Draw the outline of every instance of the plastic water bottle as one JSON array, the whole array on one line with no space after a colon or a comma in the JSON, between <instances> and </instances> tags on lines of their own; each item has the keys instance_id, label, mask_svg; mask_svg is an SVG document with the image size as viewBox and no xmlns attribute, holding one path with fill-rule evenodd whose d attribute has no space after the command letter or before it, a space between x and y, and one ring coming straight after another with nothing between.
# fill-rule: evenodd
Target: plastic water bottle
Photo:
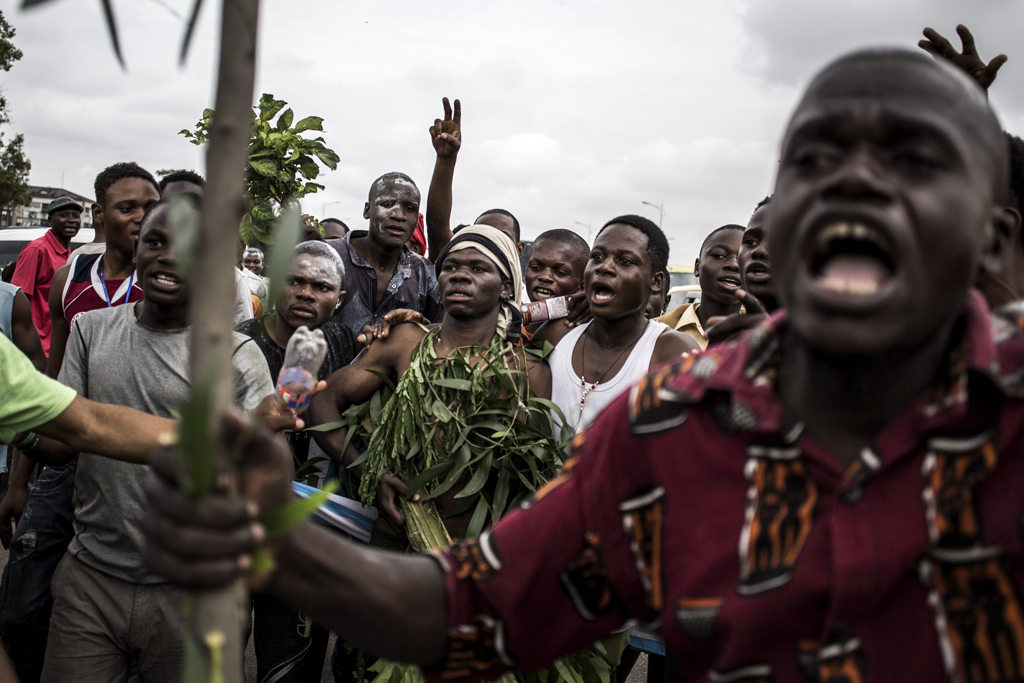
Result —
<instances>
[{"instance_id":1,"label":"plastic water bottle","mask_svg":"<svg viewBox=\"0 0 1024 683\"><path fill-rule=\"evenodd\" d=\"M317 382L317 375L325 357L327 348L326 340L320 330L310 330L305 326L301 326L292 334L287 347L284 363L278 377L275 392L278 403L282 411L298 414L308 407L312 397L312 392Z\"/></svg>"}]
</instances>

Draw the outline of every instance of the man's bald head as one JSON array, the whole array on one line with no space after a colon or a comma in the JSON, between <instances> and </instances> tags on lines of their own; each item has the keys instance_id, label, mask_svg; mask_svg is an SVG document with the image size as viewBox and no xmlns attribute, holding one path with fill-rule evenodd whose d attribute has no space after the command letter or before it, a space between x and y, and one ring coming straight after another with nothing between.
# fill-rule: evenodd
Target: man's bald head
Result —
<instances>
[{"instance_id":1,"label":"man's bald head","mask_svg":"<svg viewBox=\"0 0 1024 683\"><path fill-rule=\"evenodd\" d=\"M897 48L876 48L857 51L835 60L816 75L805 92L790 122L787 132L787 139L800 124L801 115L812 105L819 106L830 101L871 100L897 106L901 99L907 102L934 101L934 111L937 124L946 121L962 131L974 154L992 168L995 196L1002 195L1008 182L1009 162L1005 140L1001 127L980 86L960 69L919 52Z\"/></svg>"}]
</instances>

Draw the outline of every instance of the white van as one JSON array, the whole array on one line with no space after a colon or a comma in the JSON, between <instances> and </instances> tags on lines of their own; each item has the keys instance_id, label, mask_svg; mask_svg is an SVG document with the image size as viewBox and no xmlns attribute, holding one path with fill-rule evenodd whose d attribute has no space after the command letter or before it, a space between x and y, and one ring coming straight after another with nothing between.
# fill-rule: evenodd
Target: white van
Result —
<instances>
[{"instance_id":1,"label":"white van","mask_svg":"<svg viewBox=\"0 0 1024 683\"><path fill-rule=\"evenodd\" d=\"M50 228L46 226L34 226L30 227L9 228L0 230L0 274L11 263L16 259L23 247L30 242L43 236ZM70 247L72 251L80 246L93 241L95 233L93 228L82 228L72 240Z\"/></svg>"}]
</instances>

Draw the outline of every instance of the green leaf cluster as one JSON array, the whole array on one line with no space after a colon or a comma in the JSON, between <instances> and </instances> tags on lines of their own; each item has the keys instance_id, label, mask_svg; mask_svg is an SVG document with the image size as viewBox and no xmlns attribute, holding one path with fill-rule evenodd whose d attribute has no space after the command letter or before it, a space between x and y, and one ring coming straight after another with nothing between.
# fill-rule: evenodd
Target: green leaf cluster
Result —
<instances>
[{"instance_id":1,"label":"green leaf cluster","mask_svg":"<svg viewBox=\"0 0 1024 683\"><path fill-rule=\"evenodd\" d=\"M527 373L508 364L512 349L498 336L490 346L476 345L459 349L447 356L438 357L435 351L441 328L433 328L413 352L412 360L387 403L376 410L371 399L369 416L375 428L370 436L359 494L365 502L373 502L381 475L390 472L404 481L427 502L461 485L455 496L459 510L474 509L467 533L472 537L497 520L555 475L562 464L565 445L572 436L566 428L559 440L554 439L553 403L530 395Z\"/></svg>"},{"instance_id":2,"label":"green leaf cluster","mask_svg":"<svg viewBox=\"0 0 1024 683\"><path fill-rule=\"evenodd\" d=\"M28 204L32 201L28 191L31 164L24 152L24 136L20 134L13 136L5 145L3 134L0 132L0 209ZM22 58L22 53L11 41L15 34L15 30L6 20L0 11L0 70L6 72L10 70L14 63ZM0 92L0 126L10 122L6 98Z\"/></svg>"},{"instance_id":3,"label":"green leaf cluster","mask_svg":"<svg viewBox=\"0 0 1024 683\"><path fill-rule=\"evenodd\" d=\"M285 207L296 202L300 198L324 189L324 185L314 182L320 172L320 163L334 171L340 160L339 156L325 144L323 137L305 137L309 131L323 131L323 118L311 115L295 122L295 114L285 101L276 99L270 94L263 94L254 111L246 172L247 192L247 212L242 220L241 235L246 242L257 241L267 243L273 241L273 225ZM195 145L207 143L215 114L213 109L205 109L194 130L184 129L179 132Z\"/></svg>"}]
</instances>

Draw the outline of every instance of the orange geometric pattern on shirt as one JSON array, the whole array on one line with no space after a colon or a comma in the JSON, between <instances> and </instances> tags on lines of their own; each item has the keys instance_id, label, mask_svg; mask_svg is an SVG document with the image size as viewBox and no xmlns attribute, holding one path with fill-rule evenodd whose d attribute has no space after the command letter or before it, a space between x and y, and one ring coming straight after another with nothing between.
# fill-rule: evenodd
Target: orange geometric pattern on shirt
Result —
<instances>
[{"instance_id":1,"label":"orange geometric pattern on shirt","mask_svg":"<svg viewBox=\"0 0 1024 683\"><path fill-rule=\"evenodd\" d=\"M631 414L632 418L645 411L652 410L661 404L660 392L666 382L679 374L681 370L677 364L662 368L653 374L644 377L638 384L635 391L635 400L632 406ZM692 360L688 358L689 363L692 364Z\"/></svg>"},{"instance_id":2,"label":"orange geometric pattern on shirt","mask_svg":"<svg viewBox=\"0 0 1024 683\"><path fill-rule=\"evenodd\" d=\"M818 496L817 489L800 460L765 460L758 460L752 480L754 489L753 512L748 539L746 572L749 581L756 582L759 576L778 574L793 569L812 527L813 513Z\"/></svg>"},{"instance_id":3,"label":"orange geometric pattern on shirt","mask_svg":"<svg viewBox=\"0 0 1024 683\"><path fill-rule=\"evenodd\" d=\"M627 531L630 535L634 551L645 575L648 588L648 608L650 618L656 613L660 613L664 605L662 577L662 539L664 516L664 500L656 500L648 506L625 513Z\"/></svg>"},{"instance_id":4,"label":"orange geometric pattern on shirt","mask_svg":"<svg viewBox=\"0 0 1024 683\"><path fill-rule=\"evenodd\" d=\"M975 502L975 488L994 470L997 460L997 454L992 441L986 441L980 448L968 454L956 454L936 453L934 466L927 482L936 502L934 520L940 546L946 545L943 540L962 539L954 545L973 544L981 532Z\"/></svg>"},{"instance_id":5,"label":"orange geometric pattern on shirt","mask_svg":"<svg viewBox=\"0 0 1024 683\"><path fill-rule=\"evenodd\" d=\"M932 562L935 590L943 604L948 641L954 650L958 680L965 683L1024 680L1024 621L1020 603L1007 572L1009 562L999 557L984 561L959 564Z\"/></svg>"},{"instance_id":6,"label":"orange geometric pattern on shirt","mask_svg":"<svg viewBox=\"0 0 1024 683\"><path fill-rule=\"evenodd\" d=\"M477 625L461 627L449 630L446 656L441 674L443 680L462 679L489 671L502 663L497 650L495 625L489 622L479 623Z\"/></svg>"},{"instance_id":7,"label":"orange geometric pattern on shirt","mask_svg":"<svg viewBox=\"0 0 1024 683\"><path fill-rule=\"evenodd\" d=\"M465 539L454 544L448 549L455 562L454 573L461 582L470 579L474 581L486 581L493 577L497 570L488 561L482 551L479 541L475 539Z\"/></svg>"}]
</instances>

